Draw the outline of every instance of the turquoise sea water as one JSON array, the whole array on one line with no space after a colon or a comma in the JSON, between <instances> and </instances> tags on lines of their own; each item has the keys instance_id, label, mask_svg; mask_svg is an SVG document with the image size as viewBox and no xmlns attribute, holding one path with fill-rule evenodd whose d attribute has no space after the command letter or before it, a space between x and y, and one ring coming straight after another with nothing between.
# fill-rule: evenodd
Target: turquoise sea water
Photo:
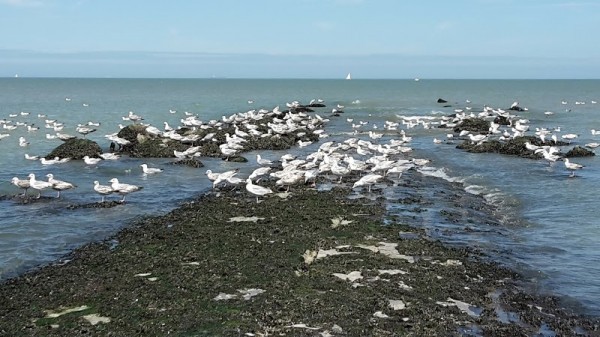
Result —
<instances>
[{"instance_id":1,"label":"turquoise sea water","mask_svg":"<svg viewBox=\"0 0 600 337\"><path fill-rule=\"evenodd\" d=\"M45 134L55 132L44 127L44 119L55 119L66 124L63 133L76 135L75 128L78 123L100 122L99 130L87 136L108 151L109 142L103 136L118 131L118 125L127 123L120 118L131 111L144 117L144 121L162 129L163 121L177 127L186 112L198 115L201 120L218 119L224 115L260 108L270 109L295 100L305 103L318 98L323 99L328 107L316 110L321 116L329 116L332 108L339 104L346 106L341 117L332 117L325 130L333 135L353 131L347 118L370 122L361 130L381 129L385 120L399 122L402 116L423 116L437 118L454 113L455 108L478 114L485 106L506 109L515 101L529 109L518 114L529 122L532 135L535 128L561 129L554 132L559 137L567 133L579 134L573 145L600 142L600 137L592 134L591 129L600 129L600 105L592 102L600 99L600 81L595 80L309 80L159 79L46 79L0 78L0 118L41 127L38 131L28 131L23 125L14 130L0 129L9 136L0 140L0 195L11 195L20 192L9 181L14 175L23 178L34 172L39 179L52 172L56 178L73 182L79 187L63 193L62 198L28 205L20 205L11 200L0 200L0 279L5 279L38 265L55 260L81 244L107 237L134 218L163 213L209 188L210 184L203 172L207 169L218 171L239 167L246 172L254 167L254 153L248 153L249 164L233 164L216 159L202 158L207 167L199 169L167 165L170 159L139 159L127 158L90 167L80 161L48 166L24 158L24 154L45 155L60 144L60 140L47 140ZM600 206L600 161L595 157L572 159L586 167L571 179L562 162L552 163L491 154L470 154L455 148L456 144L433 144L433 138L445 139L449 130L434 128L403 128L412 140L413 156L431 159L432 174L462 181L469 192L481 194L500 207L506 232L502 237L484 234L446 237L449 243L467 243L486 250L503 262L521 270L544 290L567 296L582 304L589 313L600 314L600 253L600 223L596 214ZM128 197L127 204L111 209L89 209L67 210L65 205L97 202L101 199L92 189L92 181L97 180L105 184L114 176L122 181L144 186L143 190ZM166 169L163 175L144 177L139 166L143 162ZM276 158L287 152L315 150L316 144L309 148L266 153L265 157ZM20 135L31 143L26 147L19 146ZM447 99L449 107L436 102L438 98ZM458 233L465 224L457 224L455 229ZM442 224L431 223L424 225L433 228Z\"/></svg>"}]
</instances>

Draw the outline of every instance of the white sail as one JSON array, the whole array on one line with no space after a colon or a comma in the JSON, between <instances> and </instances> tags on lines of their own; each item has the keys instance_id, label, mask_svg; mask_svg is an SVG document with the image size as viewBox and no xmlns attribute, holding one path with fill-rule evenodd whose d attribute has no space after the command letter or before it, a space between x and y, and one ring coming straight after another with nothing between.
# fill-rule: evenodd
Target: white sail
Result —
<instances>
[{"instance_id":1,"label":"white sail","mask_svg":"<svg viewBox=\"0 0 600 337\"><path fill-rule=\"evenodd\" d=\"M347 80L351 80L351 73L348 73L345 79Z\"/></svg>"}]
</instances>

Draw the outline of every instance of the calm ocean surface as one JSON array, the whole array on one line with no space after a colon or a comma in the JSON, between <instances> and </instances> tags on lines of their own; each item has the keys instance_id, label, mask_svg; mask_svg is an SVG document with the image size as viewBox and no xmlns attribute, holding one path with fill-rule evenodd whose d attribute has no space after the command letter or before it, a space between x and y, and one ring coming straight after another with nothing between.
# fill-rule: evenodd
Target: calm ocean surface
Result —
<instances>
[{"instance_id":1,"label":"calm ocean surface","mask_svg":"<svg viewBox=\"0 0 600 337\"><path fill-rule=\"evenodd\" d=\"M218 119L223 115L263 108L269 109L296 100L305 103L317 98L323 99L328 107L316 111L322 116L329 116L332 108L339 104L345 105L345 114L337 118L332 117L325 130L332 135L352 131L347 118L369 122L367 131L377 124L380 130L385 120L400 121L399 115L438 117L454 113L454 109L470 107L475 114L485 106L506 109L515 101L529 110L517 114L530 122L531 127L560 128L556 136L572 133L580 135L572 144L577 145L600 141L600 135L592 135L591 129L600 129L600 91L600 80L311 80L155 79L50 79L0 78L0 118L41 127L38 131L28 131L24 125L12 130L0 129L0 134L11 134L0 140L0 195L14 195L20 191L9 182L14 175L24 179L31 172L43 180L47 173L79 185L76 189L63 192L60 199L22 205L10 200L0 200L0 280L57 259L79 245L111 235L128 222L139 217L161 214L209 188L210 184L204 173L208 168L219 172L239 166L246 173L255 166L254 153L243 154L250 160L247 164L228 163L217 159L201 158L207 167L199 169L167 165L170 159L142 159L124 158L88 168L82 161L46 166L37 161L26 160L23 155L46 155L62 141L46 139L46 133L54 134L53 130L44 128L46 118L65 123L64 133L76 135L75 128L78 123L101 122L98 131L87 136L108 151L109 142L103 136L118 131L118 125L127 123L120 118L132 111L144 117L145 121L162 129L164 121L176 127L186 112L196 114L201 120ZM586 167L571 179L562 162L553 163L489 154L470 154L455 148L456 144L433 144L433 137L445 139L448 130L416 127L405 130L413 139L414 156L431 159L432 173L462 181L469 192L481 194L501 208L505 226L503 235L487 234L448 236L448 243L465 242L491 252L500 260L522 271L544 290L567 296L582 304L588 313L600 315L600 222L597 215L600 208L600 158L594 157L572 159ZM125 205L110 209L85 209L69 210L64 206L97 202L101 198L92 190L92 181L97 180L104 184L112 177L118 177L120 181L144 186L143 190L128 197ZM166 170L160 175L144 177L139 166L143 161ZM287 152L267 152L264 156L275 159ZM438 98L445 98L453 107L446 107L436 102ZM20 135L31 143L26 147L19 146ZM466 224L457 224L455 230L460 231ZM301 151L313 151L318 144ZM54 195L54 191L45 191L43 195ZM440 226L433 221L428 227Z\"/></svg>"}]
</instances>

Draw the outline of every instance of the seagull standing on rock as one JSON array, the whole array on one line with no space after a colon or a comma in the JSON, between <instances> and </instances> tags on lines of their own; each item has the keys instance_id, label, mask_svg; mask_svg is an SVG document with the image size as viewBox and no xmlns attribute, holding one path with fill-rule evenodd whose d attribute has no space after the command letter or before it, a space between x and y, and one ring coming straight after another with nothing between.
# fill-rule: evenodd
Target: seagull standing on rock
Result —
<instances>
[{"instance_id":1,"label":"seagull standing on rock","mask_svg":"<svg viewBox=\"0 0 600 337\"><path fill-rule=\"evenodd\" d=\"M112 178L112 179L108 181L111 183L111 187L115 193L121 194L123 197L121 201L122 202L126 201L125 200L125 196L128 194L141 190L143 187L130 184L122 183L121 184L117 178Z\"/></svg>"},{"instance_id":2,"label":"seagull standing on rock","mask_svg":"<svg viewBox=\"0 0 600 337\"><path fill-rule=\"evenodd\" d=\"M58 198L60 198L60 192L66 190L71 189L77 187L74 184L67 182L61 180L55 179L52 173L50 173L45 176L48 178L48 182L53 185L50 187L58 192L57 197Z\"/></svg>"},{"instance_id":3,"label":"seagull standing on rock","mask_svg":"<svg viewBox=\"0 0 600 337\"><path fill-rule=\"evenodd\" d=\"M24 189L23 195L25 195L27 191L30 187L30 180L28 179L20 179L17 177L13 177L11 181L12 184L22 189Z\"/></svg>"},{"instance_id":4,"label":"seagull standing on rock","mask_svg":"<svg viewBox=\"0 0 600 337\"><path fill-rule=\"evenodd\" d=\"M35 175L36 174L31 173L28 175L30 187L38 191L38 195L37 198L39 199L41 196L41 191L52 187L52 184L46 181L44 181L36 180Z\"/></svg>"},{"instance_id":5,"label":"seagull standing on rock","mask_svg":"<svg viewBox=\"0 0 600 337\"><path fill-rule=\"evenodd\" d=\"M258 185L253 185L252 180L248 178L247 180L246 178L246 187L247 191L255 195L256 195L257 204L259 201L258 196L263 196L267 194L273 193L273 191L269 188Z\"/></svg>"},{"instance_id":6,"label":"seagull standing on rock","mask_svg":"<svg viewBox=\"0 0 600 337\"><path fill-rule=\"evenodd\" d=\"M114 191L112 187L111 186L103 185L99 185L101 184L97 181L94 181L94 190L99 194L103 197L102 198L101 202L104 202L105 200L105 196L113 193Z\"/></svg>"}]
</instances>

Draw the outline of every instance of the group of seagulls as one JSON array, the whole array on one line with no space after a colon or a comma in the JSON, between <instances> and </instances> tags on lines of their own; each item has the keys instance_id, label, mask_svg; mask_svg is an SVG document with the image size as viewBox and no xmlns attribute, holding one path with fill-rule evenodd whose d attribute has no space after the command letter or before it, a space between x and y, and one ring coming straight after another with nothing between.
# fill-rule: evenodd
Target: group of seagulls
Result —
<instances>
[{"instance_id":1,"label":"group of seagulls","mask_svg":"<svg viewBox=\"0 0 600 337\"><path fill-rule=\"evenodd\" d=\"M436 126L450 128L459 124L463 119L476 117L487 119L505 117L510 123L506 126L491 122L488 134L461 133L458 137L467 137L471 143L482 143L494 138L502 141L524 135L532 131L528 120L520 118L506 110L484 106L482 112L475 114L470 108L456 109L454 115L437 118L429 116L397 116L399 121L385 121L379 133L377 125L362 120L355 124L352 118L346 120L352 124L353 137L340 142L331 141L321 144L316 151L301 159L288 155L283 156L276 161L257 155L256 162L258 166L247 178L238 177L239 169L218 173L207 170L205 175L212 181L213 189L225 185L239 185L245 182L246 190L258 199L274 192L270 187L260 185L261 181L272 180L279 190L289 191L296 184L315 184L319 177L324 177L337 184L351 183L353 189L364 187L370 193L373 185L387 177L400 177L406 170L427 164L427 160L409 159L404 156L413 150L408 146L412 139L400 126L408 130L419 125L426 129ZM216 132L232 125L235 132L225 134L225 141L218 146L221 154L227 158L238 154L249 140L267 137L277 138L290 133L300 138L311 132L322 138L329 137L320 127L328 120L316 114L304 113L298 100L286 104L288 110L284 112L277 106L272 109L254 109L223 117L219 120L202 121L189 112L178 127L172 127L165 121L163 129L144 123L143 117L131 111L121 119L144 127L149 136L190 145L185 151L173 151L177 160L201 156L199 142L216 142ZM57 197L63 191L75 188L74 184L55 179L51 173L47 175L48 181L37 180L32 172L27 179L12 178L12 183L25 192L30 188L38 191L38 199L44 189L52 189L58 192ZM526 142L527 150L540 154L548 161L564 160L565 166L574 177L575 171L585 167L562 158L559 147L550 145L536 146ZM122 195L122 202L127 194L139 191L142 187L130 184L120 183L117 178L112 178L107 186L94 181L94 191L102 196L102 203L106 196L114 193ZM55 135L47 134L47 138L70 139L74 137L61 132L65 124L38 115L45 120L45 127L56 131ZM5 130L13 130L20 126L26 127L28 132L36 132L39 128L32 123L16 123L3 119L0 123ZM108 152L99 158L83 157L85 165L94 166L105 160L118 160L120 155ZM75 130L84 137L96 131L100 123L91 121L84 124L78 124ZM548 137L555 145L558 139L554 131L537 127L534 134L545 143ZM27 160L39 160L44 166L67 162L69 158L46 159L42 157L25 154ZM163 172L162 168L152 168L145 163L140 165L143 175L151 175ZM115 133L104 136L120 146L128 145L129 141L119 137ZM191 130L205 130L203 137L196 134L184 136L179 131L182 127ZM300 139L296 145L301 148L311 146L313 141ZM577 139L578 134L563 134L561 138L569 142ZM18 139L20 147L28 147L30 143L23 136ZM28 117L27 113L11 115L11 118ZM0 139L6 138L11 134L0 134ZM387 142L382 141L385 136L390 136ZM510 108L519 107L516 101ZM172 115L177 110L169 110ZM592 134L600 133L592 129ZM435 143L443 142L436 138Z\"/></svg>"},{"instance_id":2,"label":"group of seagulls","mask_svg":"<svg viewBox=\"0 0 600 337\"><path fill-rule=\"evenodd\" d=\"M504 142L517 138L533 134L544 145L538 146L533 145L529 142L525 142L525 148L535 154L540 154L543 159L550 162L563 161L566 169L571 172L570 177L575 176L575 171L580 170L586 166L571 162L562 154L559 145L559 140L570 144L580 137L575 133L561 133L561 127L547 128L531 128L529 120L512 113L514 111L528 111L528 108L521 108L518 102L514 102L509 109L505 110L484 105L482 111L477 113L468 106L464 109L455 109L453 115L440 117L422 116L410 116L396 115L401 119L401 123L409 129L421 125L427 130L433 126L450 129L455 127L465 120L477 118L490 121L490 126L488 132L479 134L464 130L459 133L458 137L466 138L470 143L479 145L492 140ZM600 143L593 142L584 145L592 149L600 146ZM508 121L506 126L495 122L499 117ZM456 134L450 133L445 137L449 142L456 138ZM438 144L444 143L442 139L434 138L433 143ZM600 131L591 130L592 135L600 135Z\"/></svg>"},{"instance_id":3,"label":"group of seagulls","mask_svg":"<svg viewBox=\"0 0 600 337\"><path fill-rule=\"evenodd\" d=\"M73 184L62 180L55 179L52 173L47 174L48 181L37 180L34 173L30 173L28 176L28 179L20 179L17 177L13 177L11 181L13 185L17 186L19 188L24 190L23 196L25 195L28 189L31 188L38 191L37 199L41 197L41 191L48 189L52 189L58 192L56 197L59 198L62 191L68 190L77 187Z\"/></svg>"},{"instance_id":4,"label":"group of seagulls","mask_svg":"<svg viewBox=\"0 0 600 337\"><path fill-rule=\"evenodd\" d=\"M75 184L61 180L56 179L52 173L49 173L45 176L49 179L47 181L41 180L37 180L34 173L30 173L26 179L19 179L17 176L12 178L11 183L22 190L24 196L30 188L36 190L38 193L36 197L37 199L41 198L41 192L48 189L52 189L58 192L56 198L60 198L60 193L63 191L72 189L78 187ZM95 191L102 196L102 202L106 201L104 196L114 193L122 195L121 202L124 202L127 194L141 190L143 187L130 184L120 183L117 178L113 178L109 181L112 185L100 185L98 181L94 181L94 191Z\"/></svg>"},{"instance_id":5,"label":"group of seagulls","mask_svg":"<svg viewBox=\"0 0 600 337\"><path fill-rule=\"evenodd\" d=\"M277 161L263 158L260 154L256 156L256 162L258 166L247 178L237 178L240 169L235 169L220 173L207 170L206 175L213 183L213 188L217 188L221 185L226 184L235 186L245 182L246 190L255 197L258 203L260 197L274 193L272 188L257 184L262 180L271 180L278 189L289 193L291 187L298 184L315 184L318 177L322 177L336 184L351 183L352 189L364 187L370 192L373 185L387 177L391 179L400 178L403 172L416 167L426 165L429 160L409 158L405 156L410 151L407 143L397 139L391 139L387 142L377 142L353 137L340 142L331 141L321 144L318 149L301 159L288 154L282 156Z\"/></svg>"}]
</instances>

